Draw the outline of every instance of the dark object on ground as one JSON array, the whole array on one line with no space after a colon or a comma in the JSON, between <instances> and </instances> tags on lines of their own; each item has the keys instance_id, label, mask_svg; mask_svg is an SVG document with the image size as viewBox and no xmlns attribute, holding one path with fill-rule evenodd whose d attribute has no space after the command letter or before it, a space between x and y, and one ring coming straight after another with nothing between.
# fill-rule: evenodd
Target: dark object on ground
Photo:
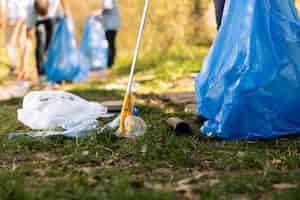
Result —
<instances>
[{"instance_id":1,"label":"dark object on ground","mask_svg":"<svg viewBox=\"0 0 300 200\"><path fill-rule=\"evenodd\" d=\"M167 119L167 124L175 131L176 135L185 135L189 134L189 136L192 132L192 130L190 126L190 125L183 120L179 118L175 117L174 117Z\"/></svg>"},{"instance_id":2,"label":"dark object on ground","mask_svg":"<svg viewBox=\"0 0 300 200\"><path fill-rule=\"evenodd\" d=\"M121 100L117 100L115 101L109 101L101 102L101 104L105 106L106 107L107 107L109 113L117 113L121 112L123 104L123 101Z\"/></svg>"}]
</instances>

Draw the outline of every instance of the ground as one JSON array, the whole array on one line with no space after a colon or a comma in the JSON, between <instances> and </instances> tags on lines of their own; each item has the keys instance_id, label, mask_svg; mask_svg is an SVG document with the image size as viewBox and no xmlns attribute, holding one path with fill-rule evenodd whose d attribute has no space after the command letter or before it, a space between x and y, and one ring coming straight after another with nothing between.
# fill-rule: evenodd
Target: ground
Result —
<instances>
[{"instance_id":1,"label":"ground","mask_svg":"<svg viewBox=\"0 0 300 200\"><path fill-rule=\"evenodd\" d=\"M167 53L156 52L148 55L143 55L138 65L137 82L137 100L140 116L147 122L148 130L144 137L133 140L124 140L116 138L109 133L95 133L89 138L77 140L56 137L43 140L21 140L16 142L8 140L8 134L17 131L24 131L29 130L18 122L16 111L21 105L22 99L1 100L0 115L0 200L23 199L27 200L36 199L123 199L255 199L300 199L300 138L285 138L276 140L251 142L243 141L224 141L200 136L199 130L200 124L194 122L194 115L184 112L185 104L176 104L162 100L162 95L166 92L178 92L193 91L193 81L190 74L199 71L203 58L207 52L207 47L179 48L172 49ZM130 57L120 56L117 64L113 70L108 72L107 78L97 79L81 85L68 85L63 88L89 100L100 101L122 98L130 65ZM192 124L194 134L189 136L176 136L164 121L171 116L179 116Z\"/></svg>"}]
</instances>

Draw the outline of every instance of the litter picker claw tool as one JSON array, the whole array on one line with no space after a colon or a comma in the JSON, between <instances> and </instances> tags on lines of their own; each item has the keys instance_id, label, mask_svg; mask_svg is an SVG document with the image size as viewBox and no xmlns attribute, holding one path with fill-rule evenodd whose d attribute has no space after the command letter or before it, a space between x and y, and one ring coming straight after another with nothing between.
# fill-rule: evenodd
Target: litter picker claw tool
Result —
<instances>
[{"instance_id":1,"label":"litter picker claw tool","mask_svg":"<svg viewBox=\"0 0 300 200\"><path fill-rule=\"evenodd\" d=\"M129 78L127 90L125 95L122 109L120 117L120 124L118 132L117 130L117 135L121 137L134 137L134 135L132 135L132 130L135 125L133 124L135 123L143 121L143 120L136 117L133 117L134 100L133 93L133 87L135 70L139 52L141 44L142 36L144 31L146 19L148 12L148 11L150 0L145 0L145 4L142 18L138 35L137 42L135 50L132 64Z\"/></svg>"}]
</instances>

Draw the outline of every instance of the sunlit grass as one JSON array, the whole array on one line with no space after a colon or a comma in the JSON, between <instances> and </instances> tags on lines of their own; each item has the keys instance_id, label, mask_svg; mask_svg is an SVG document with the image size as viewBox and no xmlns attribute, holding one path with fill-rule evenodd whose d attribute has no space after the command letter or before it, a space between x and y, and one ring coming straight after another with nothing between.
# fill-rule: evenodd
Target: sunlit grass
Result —
<instances>
[{"instance_id":1,"label":"sunlit grass","mask_svg":"<svg viewBox=\"0 0 300 200\"><path fill-rule=\"evenodd\" d=\"M110 200L137 199L149 200L156 199L160 200L175 199L272 199L297 199L300 195L299 189L300 179L299 169L300 163L300 138L282 139L252 143L244 142L227 142L198 136L200 124L194 122L194 116L183 112L184 105L173 105L158 98L159 94L168 91L192 91L194 86L191 74L200 70L202 61L208 50L208 47L195 47L189 48L175 47L168 52L154 52L148 55L142 55L139 59L136 78L139 85L136 95L139 114L146 122L148 129L146 135L133 141L121 140L112 136L110 132L95 134L88 138L77 140L72 140L60 137L56 137L43 140L31 140L9 141L7 135L12 132L29 130L17 121L17 109L22 105L22 99L13 99L6 101L1 101L0 116L0 200L22 199L26 200L49 199L106 199ZM106 89L109 84L118 84L126 87L131 60L131 56L120 56L115 67L108 72L108 76L81 84L67 85L61 88L92 101L120 100L124 95L124 90L117 89L111 90ZM177 137L165 121L170 117L180 117L191 124L194 134L190 136ZM273 184L288 183L280 187L292 187L280 190L274 189ZM187 78L187 84L174 84Z\"/></svg>"}]
</instances>

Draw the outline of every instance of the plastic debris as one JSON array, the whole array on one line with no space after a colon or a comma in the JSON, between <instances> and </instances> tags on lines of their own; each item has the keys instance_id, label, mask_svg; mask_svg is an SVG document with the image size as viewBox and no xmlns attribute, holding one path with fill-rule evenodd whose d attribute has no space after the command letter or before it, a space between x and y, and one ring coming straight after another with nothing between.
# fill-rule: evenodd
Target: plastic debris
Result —
<instances>
[{"instance_id":1,"label":"plastic debris","mask_svg":"<svg viewBox=\"0 0 300 200\"><path fill-rule=\"evenodd\" d=\"M110 130L114 130L119 128L120 120L120 116L117 116L114 120L104 126L104 128Z\"/></svg>"},{"instance_id":2,"label":"plastic debris","mask_svg":"<svg viewBox=\"0 0 300 200\"><path fill-rule=\"evenodd\" d=\"M8 86L4 88L1 88L0 95L0 100L4 100L12 98L19 98L24 96L31 87L32 86L31 83L27 82L21 82L15 85L9 86Z\"/></svg>"},{"instance_id":3,"label":"plastic debris","mask_svg":"<svg viewBox=\"0 0 300 200\"><path fill-rule=\"evenodd\" d=\"M16 140L20 138L44 138L52 136L62 136L72 138L80 138L89 136L92 132L97 130L100 126L99 122L96 120L87 120L89 121L85 121L67 130L63 131L42 131L36 132L18 133L14 133L10 134L9 138L12 140Z\"/></svg>"},{"instance_id":4,"label":"plastic debris","mask_svg":"<svg viewBox=\"0 0 300 200\"><path fill-rule=\"evenodd\" d=\"M58 23L56 26L52 41L51 41L48 52L48 57L47 61L45 65L46 75L47 80L54 83L59 83L63 81L82 82L88 78L89 66L88 62L85 57L80 51L77 47L75 39L75 35L74 24L71 18L64 17L64 18L59 19Z\"/></svg>"},{"instance_id":5,"label":"plastic debris","mask_svg":"<svg viewBox=\"0 0 300 200\"><path fill-rule=\"evenodd\" d=\"M104 29L101 22L101 18L93 16L89 16L91 17L88 17L84 28L82 41L81 42L81 52L86 56L88 63L89 61L89 66L91 70L102 70L107 68L108 62L108 42L106 38Z\"/></svg>"},{"instance_id":6,"label":"plastic debris","mask_svg":"<svg viewBox=\"0 0 300 200\"><path fill-rule=\"evenodd\" d=\"M146 133L147 127L147 126L145 122L142 118L135 116L128 116L125 120L125 133L120 133L118 130L116 133L117 136L120 137L126 138L130 138L134 139L134 138L142 136ZM119 120L120 122L120 117Z\"/></svg>"},{"instance_id":7,"label":"plastic debris","mask_svg":"<svg viewBox=\"0 0 300 200\"><path fill-rule=\"evenodd\" d=\"M232 0L226 2L224 18L216 40L205 61L203 68L196 81L196 94L199 114L208 119L200 131L207 135L211 135L225 139L245 139L272 138L300 133L300 127L300 59L299 55L300 49L300 22L292 0Z\"/></svg>"},{"instance_id":8,"label":"plastic debris","mask_svg":"<svg viewBox=\"0 0 300 200\"><path fill-rule=\"evenodd\" d=\"M95 120L99 118L106 118L114 116L108 113L106 108L100 104L92 102L89 102L81 98L70 93L65 92L61 91L36 91L30 93L24 97L23 104L23 108L18 110L18 120L27 126L34 130L47 130L59 128L69 129L78 125L86 121Z\"/></svg>"}]
</instances>

